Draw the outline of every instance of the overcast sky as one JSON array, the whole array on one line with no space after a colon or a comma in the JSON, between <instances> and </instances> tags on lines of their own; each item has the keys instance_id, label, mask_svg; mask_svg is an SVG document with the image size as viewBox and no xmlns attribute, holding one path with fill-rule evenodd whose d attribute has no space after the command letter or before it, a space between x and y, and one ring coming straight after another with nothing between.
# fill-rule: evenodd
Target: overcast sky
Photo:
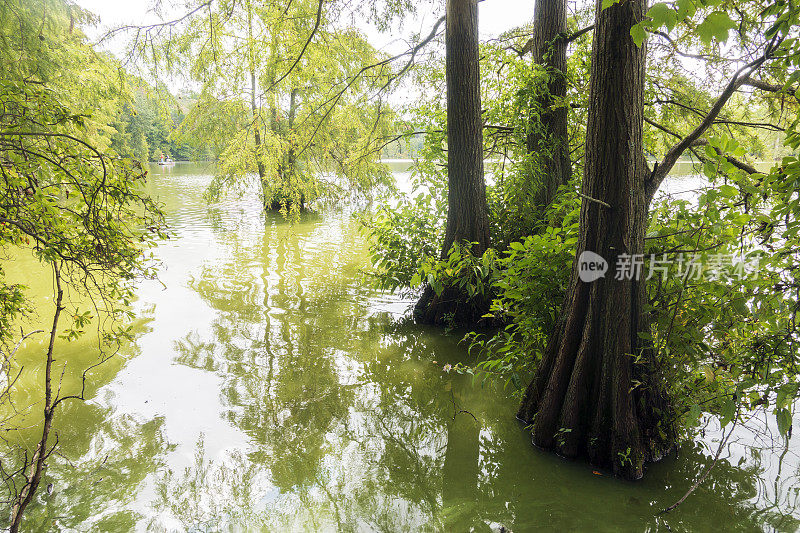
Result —
<instances>
[{"instance_id":1,"label":"overcast sky","mask_svg":"<svg viewBox=\"0 0 800 533\"><path fill-rule=\"evenodd\" d=\"M533 15L534 0L485 0L479 3L479 26L483 38L491 37L530 21ZM151 23L158 20L151 11L154 4L153 0L76 0L79 4L98 15L101 19L100 28L89 34L94 36L99 35L101 30L124 24L141 24L147 22ZM411 33L420 33L427 34L435 21L427 2L420 2L420 13L414 20L407 23L403 29L388 35L380 35L366 27L362 27L375 47L396 53L401 45L398 41ZM176 14L184 13L187 9L181 7L182 1L175 2L171 5L169 0L164 0L164 11ZM446 0L441 0L442 8Z\"/></svg>"}]
</instances>

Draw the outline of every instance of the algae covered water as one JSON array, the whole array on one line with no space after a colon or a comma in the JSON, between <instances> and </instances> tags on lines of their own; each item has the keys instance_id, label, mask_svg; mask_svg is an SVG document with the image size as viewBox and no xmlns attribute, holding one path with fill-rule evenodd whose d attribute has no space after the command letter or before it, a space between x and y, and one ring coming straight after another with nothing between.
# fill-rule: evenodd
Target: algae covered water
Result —
<instances>
[{"instance_id":1,"label":"algae covered water","mask_svg":"<svg viewBox=\"0 0 800 533\"><path fill-rule=\"evenodd\" d=\"M150 192L164 203L172 236L155 250L163 266L159 280L142 282L135 307L135 341L91 374L88 402L68 402L58 415L59 454L51 459L46 482L26 522L42 531L476 531L746 531L763 530L796 531L800 526L800 460L797 439L783 440L765 417L758 428L738 428L708 478L685 503L663 518L657 512L678 500L711 463L721 434L713 419L697 442L684 443L678 454L650 467L643 482L616 481L582 463L566 461L535 449L514 416L517 400L499 385L446 371L446 365L471 361L459 333L416 326L405 317L410 301L374 290L359 272L366 262L366 246L351 209L304 215L294 224L261 212L259 199L246 197L209 205L202 197L212 169L193 164L178 164L174 168L151 168ZM96 339L88 335L75 344L61 345L58 358L68 362L63 387L76 386L79 368L97 357ZM40 295L45 317L50 281L28 258L9 265L8 277L22 280ZM30 397L34 399L41 345L31 341L21 356L29 370Z\"/></svg>"}]
</instances>

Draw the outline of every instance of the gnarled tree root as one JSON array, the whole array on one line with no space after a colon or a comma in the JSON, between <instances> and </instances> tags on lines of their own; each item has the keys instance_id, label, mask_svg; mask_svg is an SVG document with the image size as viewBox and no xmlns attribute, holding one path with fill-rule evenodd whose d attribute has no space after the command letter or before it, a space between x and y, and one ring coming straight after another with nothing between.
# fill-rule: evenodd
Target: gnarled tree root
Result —
<instances>
[{"instance_id":1,"label":"gnarled tree root","mask_svg":"<svg viewBox=\"0 0 800 533\"><path fill-rule=\"evenodd\" d=\"M414 306L413 315L415 322L422 324L444 326L493 326L493 320L484 317L489 311L492 298L486 295L470 297L462 291L452 287L445 288L441 294L437 294L430 285L426 285L422 295Z\"/></svg>"},{"instance_id":2,"label":"gnarled tree root","mask_svg":"<svg viewBox=\"0 0 800 533\"><path fill-rule=\"evenodd\" d=\"M639 303L643 286L633 281L621 282L611 279L588 284L577 281L565 302L564 312L552 336L536 374L526 391L517 418L531 426L533 444L569 458L587 456L592 464L612 470L616 475L628 479L642 478L645 463L658 461L674 447L675 439L672 412L661 372L652 347L640 340L637 331L646 331ZM629 298L628 306L622 303Z\"/></svg>"}]
</instances>

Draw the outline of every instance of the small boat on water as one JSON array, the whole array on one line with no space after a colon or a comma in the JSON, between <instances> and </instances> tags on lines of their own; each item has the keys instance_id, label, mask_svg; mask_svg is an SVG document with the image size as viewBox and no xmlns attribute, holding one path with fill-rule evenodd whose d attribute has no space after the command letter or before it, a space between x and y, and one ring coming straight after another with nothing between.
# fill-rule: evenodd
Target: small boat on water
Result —
<instances>
[{"instance_id":1,"label":"small boat on water","mask_svg":"<svg viewBox=\"0 0 800 533\"><path fill-rule=\"evenodd\" d=\"M161 158L158 162L159 167L160 166L174 166L175 162L170 158Z\"/></svg>"}]
</instances>

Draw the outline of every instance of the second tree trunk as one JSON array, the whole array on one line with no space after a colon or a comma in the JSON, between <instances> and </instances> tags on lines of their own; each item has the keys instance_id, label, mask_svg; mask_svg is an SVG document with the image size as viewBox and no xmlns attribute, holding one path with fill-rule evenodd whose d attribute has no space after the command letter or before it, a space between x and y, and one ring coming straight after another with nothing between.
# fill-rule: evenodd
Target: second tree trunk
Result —
<instances>
[{"instance_id":1,"label":"second tree trunk","mask_svg":"<svg viewBox=\"0 0 800 533\"><path fill-rule=\"evenodd\" d=\"M447 0L446 41L448 204L447 222L441 257L445 259L454 243L473 243L471 250L474 255L480 257L489 246L489 228L483 165L483 146L479 66L478 9L476 0ZM428 285L414 310L415 319L422 323L443 324L447 322L470 323L477 321L487 310L488 299L477 302L456 287L446 287L439 296Z\"/></svg>"},{"instance_id":2,"label":"second tree trunk","mask_svg":"<svg viewBox=\"0 0 800 533\"><path fill-rule=\"evenodd\" d=\"M645 283L633 272L616 280L615 267L629 257L642 253L649 209L645 185L648 172L642 149L645 47L637 47L630 37L630 28L642 20L646 5L645 0L624 0L603 11L598 1L592 64L584 178L579 241L569 289L559 319L534 378L526 392L517 417L532 426L533 443L571 458L586 453L593 463L610 468L618 475L632 479L642 477L645 462L658 460L674 444L674 434L661 369L651 346L641 340L640 333L650 332L645 310ZM580 281L578 258L583 251L592 251L603 257L610 267L605 277L589 282Z\"/></svg>"}]
</instances>

